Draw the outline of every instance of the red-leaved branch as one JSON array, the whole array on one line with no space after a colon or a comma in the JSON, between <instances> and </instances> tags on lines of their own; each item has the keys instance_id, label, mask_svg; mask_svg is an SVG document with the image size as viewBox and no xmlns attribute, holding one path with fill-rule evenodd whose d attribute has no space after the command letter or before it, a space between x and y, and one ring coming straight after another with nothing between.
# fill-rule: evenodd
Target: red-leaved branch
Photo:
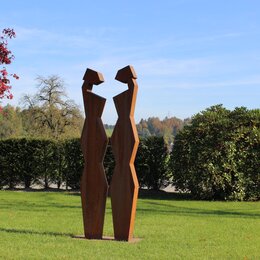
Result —
<instances>
[{"instance_id":1,"label":"red-leaved branch","mask_svg":"<svg viewBox=\"0 0 260 260\"><path fill-rule=\"evenodd\" d=\"M2 31L2 35L0 35L0 65L7 65L11 63L14 58L13 54L12 53L8 48L8 39L11 39L16 37L16 35L13 29L11 29L7 28ZM0 66L0 99L6 98L8 99L12 99L13 97L12 93L11 92L10 77L12 77L16 79L20 79L19 78L16 74L9 74L4 66L1 68ZM1 106L0 109L1 111Z\"/></svg>"}]
</instances>

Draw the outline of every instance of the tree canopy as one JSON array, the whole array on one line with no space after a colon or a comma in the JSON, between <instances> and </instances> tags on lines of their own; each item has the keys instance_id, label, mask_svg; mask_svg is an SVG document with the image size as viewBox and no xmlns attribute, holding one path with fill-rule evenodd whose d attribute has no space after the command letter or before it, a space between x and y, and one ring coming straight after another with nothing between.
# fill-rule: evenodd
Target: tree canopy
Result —
<instances>
[{"instance_id":1,"label":"tree canopy","mask_svg":"<svg viewBox=\"0 0 260 260\"><path fill-rule=\"evenodd\" d=\"M194 197L198 198L227 200L260 199L260 193L260 109L249 110L244 107L237 108L233 111L226 109L221 105L217 105L209 108L193 117L190 125L185 126L183 130L178 133L175 140L171 156L171 166L173 174L173 183L178 190L191 192Z\"/></svg>"},{"instance_id":2,"label":"tree canopy","mask_svg":"<svg viewBox=\"0 0 260 260\"><path fill-rule=\"evenodd\" d=\"M68 136L73 137L80 136L81 128L83 124L83 117L78 106L70 99L68 99L65 91L64 82L58 75L53 75L46 77L39 76L36 80L38 84L38 90L34 96L24 95L22 102L25 108L22 112L24 121L24 127L28 133L33 134L50 137L54 139L57 139Z\"/></svg>"},{"instance_id":3,"label":"tree canopy","mask_svg":"<svg viewBox=\"0 0 260 260\"><path fill-rule=\"evenodd\" d=\"M16 35L13 29L11 29L7 28L2 31L2 35L0 35L0 65L7 65L11 64L12 60L14 59L14 55L12 53L8 48L8 39L11 39L16 37ZM0 99L6 98L8 99L12 99L13 97L12 92L11 94L10 76L16 79L20 79L19 78L16 74L9 74L6 68L7 67L0 67Z\"/></svg>"},{"instance_id":4,"label":"tree canopy","mask_svg":"<svg viewBox=\"0 0 260 260\"><path fill-rule=\"evenodd\" d=\"M72 100L67 99L63 80L58 76L50 76L45 78L41 77L37 77L38 86L38 90L33 96L25 95L22 99L23 108L16 108L9 105L5 106L0 114L0 139L20 137L43 138L59 139L80 137L83 124L83 117L79 108Z\"/></svg>"}]
</instances>

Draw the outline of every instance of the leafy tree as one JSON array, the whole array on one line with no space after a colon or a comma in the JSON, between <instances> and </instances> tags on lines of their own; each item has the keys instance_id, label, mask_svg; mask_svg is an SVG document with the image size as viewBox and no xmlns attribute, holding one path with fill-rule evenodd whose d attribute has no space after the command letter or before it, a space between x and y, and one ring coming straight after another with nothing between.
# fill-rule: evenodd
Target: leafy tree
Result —
<instances>
[{"instance_id":1,"label":"leafy tree","mask_svg":"<svg viewBox=\"0 0 260 260\"><path fill-rule=\"evenodd\" d=\"M209 108L193 117L190 125L185 126L183 130L178 133L175 140L171 156L171 165L174 177L173 183L178 190L186 191L190 191L194 197L204 199L238 200L259 198L259 185L260 169L259 165L260 151L259 147L260 143L259 137L260 119L260 115L259 110L249 111L245 108L236 108L233 112L222 107L222 105L217 105ZM249 195L249 189L254 195Z\"/></svg>"},{"instance_id":2,"label":"leafy tree","mask_svg":"<svg viewBox=\"0 0 260 260\"><path fill-rule=\"evenodd\" d=\"M233 136L234 140L236 144L237 153L235 158L240 172L243 172L244 179L245 199L256 200L260 198L260 137L260 109L249 110L244 107L234 109L230 114L230 119L232 120Z\"/></svg>"},{"instance_id":3,"label":"leafy tree","mask_svg":"<svg viewBox=\"0 0 260 260\"><path fill-rule=\"evenodd\" d=\"M24 125L28 132L34 135L39 135L57 139L68 137L80 136L83 120L81 113L77 105L72 100L66 99L64 84L63 80L59 76L42 77L37 77L39 91L32 97L28 95L24 95L22 102L28 108L22 112L24 112Z\"/></svg>"},{"instance_id":4,"label":"leafy tree","mask_svg":"<svg viewBox=\"0 0 260 260\"><path fill-rule=\"evenodd\" d=\"M8 48L8 39L13 39L16 35L13 29L5 29L2 31L2 35L0 35L0 65L7 65L11 63L14 57L11 52ZM7 98L7 99L11 99L14 97L13 96L10 91L11 87L10 82L9 75L5 67L1 67L3 68L0 68L0 99ZM15 74L10 74L10 76L15 78L16 79L20 78Z\"/></svg>"},{"instance_id":5,"label":"leafy tree","mask_svg":"<svg viewBox=\"0 0 260 260\"><path fill-rule=\"evenodd\" d=\"M4 107L3 106L2 113L0 113L0 139L18 137L23 135L23 131L22 122L20 115L20 111L19 108L16 108L9 105L8 105Z\"/></svg>"},{"instance_id":6,"label":"leafy tree","mask_svg":"<svg viewBox=\"0 0 260 260\"><path fill-rule=\"evenodd\" d=\"M183 128L183 125L188 121L186 120L185 122L175 117L169 117L171 118L166 117L162 120L161 120L157 117L149 117L147 120L141 119L139 123L138 125L137 123L137 130L140 137L145 138L151 136L163 136L165 142L168 146L168 148L170 148L175 136L179 130Z\"/></svg>"}]
</instances>

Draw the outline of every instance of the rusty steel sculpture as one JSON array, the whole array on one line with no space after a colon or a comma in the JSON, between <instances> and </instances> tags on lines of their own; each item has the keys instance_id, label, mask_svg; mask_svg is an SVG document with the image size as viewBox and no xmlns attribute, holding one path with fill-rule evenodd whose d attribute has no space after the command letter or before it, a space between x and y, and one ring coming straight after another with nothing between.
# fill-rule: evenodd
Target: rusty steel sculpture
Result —
<instances>
[{"instance_id":1,"label":"rusty steel sculpture","mask_svg":"<svg viewBox=\"0 0 260 260\"><path fill-rule=\"evenodd\" d=\"M93 85L97 85L104 82L102 74L89 69L87 69L83 78L84 82L82 88L83 99L86 117L81 138L81 146L84 158L84 168L81 180L81 196L83 215L84 230L85 238L92 239L102 239L104 221L106 201L108 186L103 165L103 159L105 154L108 141L101 119L102 114L106 100L92 92Z\"/></svg>"},{"instance_id":2,"label":"rusty steel sculpture","mask_svg":"<svg viewBox=\"0 0 260 260\"><path fill-rule=\"evenodd\" d=\"M134 166L134 162L139 142L138 135L134 119L134 112L138 88L136 81L137 76L132 66L127 66L117 72L116 79L117 80L128 85L128 89L122 93L114 97L114 101L118 115L118 119L115 126L111 139L112 148L116 163L110 187L114 233L115 240L133 241L133 233L135 216L139 185ZM105 205L108 188L103 166L103 160L107 144L107 138L102 124L101 117L105 103L105 99L92 93L92 87L103 82L103 78L101 74L87 68L84 78L84 83L82 87L86 118L81 139L81 143L85 161L84 169L81 181L81 192L85 238L94 239L102 239L102 234L104 221Z\"/></svg>"},{"instance_id":3,"label":"rusty steel sculpture","mask_svg":"<svg viewBox=\"0 0 260 260\"><path fill-rule=\"evenodd\" d=\"M128 90L114 97L114 101L118 115L118 119L115 126L111 139L112 148L115 158L116 164L110 187L114 230L114 235L116 240L123 240L130 241L133 237L133 232L139 184L137 178L134 165L135 158L139 142L138 135L134 119L134 112L138 87L136 81L136 75L132 66L128 66L118 71L115 79L128 85Z\"/></svg>"}]
</instances>

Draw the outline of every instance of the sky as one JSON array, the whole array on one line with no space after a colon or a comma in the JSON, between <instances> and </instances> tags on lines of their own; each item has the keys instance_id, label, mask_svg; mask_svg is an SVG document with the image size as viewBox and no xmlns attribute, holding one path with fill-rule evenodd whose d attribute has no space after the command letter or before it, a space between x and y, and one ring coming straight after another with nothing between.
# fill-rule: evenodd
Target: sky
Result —
<instances>
[{"instance_id":1,"label":"sky","mask_svg":"<svg viewBox=\"0 0 260 260\"><path fill-rule=\"evenodd\" d=\"M260 0L254 0L144 0L121 1L117 0L101 1L76 0L72 1L56 0L33 1L29 0L0 0L1 11L0 22L0 29L13 28L18 36L9 42L9 47L15 56L13 63L6 67L9 72L18 74L21 79L12 81L14 100L1 103L21 106L21 97L25 94L35 94L37 90L36 76L58 75L64 80L68 97L73 100L83 109L81 88L86 67L103 73L105 83L93 87L93 92L106 98L106 106L102 118L104 123L114 124L117 118L112 98L126 89L126 85L115 80L116 71L128 65L132 65L136 71L139 88L135 113L136 123L142 118L157 116L161 118L175 116L182 119L189 117L213 105L222 104L229 109L245 106L251 109L260 107Z\"/></svg>"}]
</instances>

